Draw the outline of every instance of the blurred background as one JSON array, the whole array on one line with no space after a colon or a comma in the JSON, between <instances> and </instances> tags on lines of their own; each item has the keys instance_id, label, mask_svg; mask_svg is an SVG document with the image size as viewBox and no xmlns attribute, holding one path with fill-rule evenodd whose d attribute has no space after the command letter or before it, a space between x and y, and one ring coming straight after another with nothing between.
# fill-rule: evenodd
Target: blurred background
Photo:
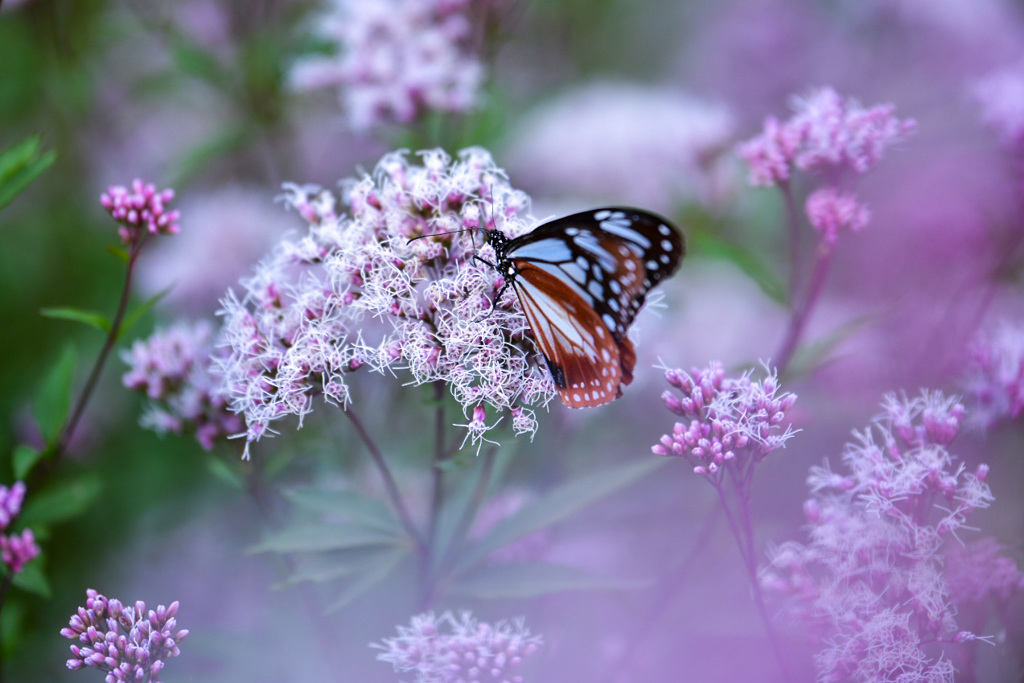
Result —
<instances>
[{"instance_id":1,"label":"blurred background","mask_svg":"<svg viewBox=\"0 0 1024 683\"><path fill-rule=\"evenodd\" d=\"M219 298L281 237L304 227L276 198L284 181L334 188L394 149L483 145L532 200L538 219L601 204L635 204L677 219L691 249L678 276L663 285L663 304L638 318L638 377L623 398L601 409L571 412L553 403L533 441L508 437L511 487L526 492L616 463L642 458L675 421L658 398L665 387L656 363L685 368L718 360L735 372L776 354L789 315L770 285L786 279L786 212L778 192L749 186L734 145L760 132L765 116L788 117L792 96L827 84L867 105L890 102L919 128L857 184L873 216L867 229L843 237L806 338L812 347L781 381L800 397L792 414L801 433L760 467L752 500L758 546L800 538L808 467L839 456L852 430L867 426L886 391L964 390L970 340L1002 319L1021 320L1019 241L1024 215L1019 153L1005 120L1024 115L1024 3L1003 0L492 0L470 3L478 20L460 34L462 48L476 59L466 76L472 106L388 116L347 97L330 72L342 26L329 3L300 0L5 0L0 8L0 148L36 134L56 163L0 214L0 455L34 439L30 397L66 346L75 347L83 375L103 341L97 331L39 315L40 309L62 305L112 312L124 272L106 250L118 237L97 199L106 188L139 177L176 190L182 234L155 242L138 268L136 300L172 289L120 345L180 318L214 318ZM68 456L47 486L73 481L77 495L40 540L48 591L12 590L0 624L7 681L97 679L99 674L67 672L68 641L58 635L90 587L125 601L182 602L178 623L192 632L163 680L399 680L365 645L392 634L413 612L401 575L333 613L322 613L322 585L281 586L288 567L278 556L246 552L289 513L281 504L264 516L222 470L237 466L238 450L224 446L210 454L188 437L159 437L137 425L145 401L120 386L124 363L112 358ZM521 615L546 645L524 673L526 680L632 681L780 680L736 550L712 489L680 461L562 525L543 540L546 555L633 583L630 589L442 605L493 620ZM354 436L335 411L318 410L303 428L262 444L256 457L280 464L272 479L279 485L372 480ZM1010 558L1024 557L1023 443L1020 421L963 433L951 449L970 467L989 462L996 503L970 521L1005 544ZM353 385L386 449L404 465L403 486L426 489L414 437L420 416L398 381L364 373ZM1022 82L1016 109L996 119L977 94L980 82L1006 70ZM1016 680L990 647L986 680ZM794 640L802 677L814 679L808 649Z\"/></svg>"}]
</instances>

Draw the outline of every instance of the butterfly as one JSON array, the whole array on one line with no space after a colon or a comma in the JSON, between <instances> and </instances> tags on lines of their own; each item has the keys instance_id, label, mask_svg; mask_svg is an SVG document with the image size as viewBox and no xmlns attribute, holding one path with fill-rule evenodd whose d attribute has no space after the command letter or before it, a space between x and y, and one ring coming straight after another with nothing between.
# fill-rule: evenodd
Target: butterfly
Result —
<instances>
[{"instance_id":1,"label":"butterfly","mask_svg":"<svg viewBox=\"0 0 1024 683\"><path fill-rule=\"evenodd\" d=\"M496 255L493 263L477 257L495 269L506 281L494 301L510 286L514 289L563 404L575 408L603 405L622 395L622 387L631 383L637 355L627 333L651 288L675 272L686 252L684 236L668 220L646 211L622 207L606 207L581 212L544 223L528 233L510 239L497 229L483 229Z\"/></svg>"}]
</instances>

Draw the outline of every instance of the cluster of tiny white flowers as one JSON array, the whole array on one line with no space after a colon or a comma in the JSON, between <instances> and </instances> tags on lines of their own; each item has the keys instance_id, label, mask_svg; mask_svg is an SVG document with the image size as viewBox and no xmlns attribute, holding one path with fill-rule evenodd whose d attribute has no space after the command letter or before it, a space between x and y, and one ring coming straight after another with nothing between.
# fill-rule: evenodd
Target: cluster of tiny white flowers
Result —
<instances>
[{"instance_id":1,"label":"cluster of tiny white flowers","mask_svg":"<svg viewBox=\"0 0 1024 683\"><path fill-rule=\"evenodd\" d=\"M338 46L338 55L306 58L295 65L291 80L300 89L339 87L339 94L354 130L364 130L382 122L411 123L425 111L464 112L476 105L484 68L471 49L475 15L488 11L491 0L335 0L319 27L319 34Z\"/></svg>"},{"instance_id":2,"label":"cluster of tiny white flowers","mask_svg":"<svg viewBox=\"0 0 1024 683\"><path fill-rule=\"evenodd\" d=\"M553 383L528 336L527 322L512 291L491 303L505 281L490 266L475 257L494 263L494 251L476 234L479 228L498 229L511 238L532 228L527 196L513 188L484 149L464 149L455 161L439 150L422 152L422 164L412 163L404 151L382 157L373 174L345 182L341 210L332 194L312 187L287 186L286 202L310 223L308 234L281 242L242 283L243 295L230 294L222 301L224 322L220 343L229 351L219 362L233 410L245 417L249 443L266 433L272 421L289 414L301 418L312 410L315 395L345 408L351 399L347 375L360 367L395 376L406 370L411 384L444 382L469 418L468 434L476 444L501 420L485 422L484 406L512 414L516 434L536 432L535 407L546 406L555 394Z\"/></svg>"}]
</instances>

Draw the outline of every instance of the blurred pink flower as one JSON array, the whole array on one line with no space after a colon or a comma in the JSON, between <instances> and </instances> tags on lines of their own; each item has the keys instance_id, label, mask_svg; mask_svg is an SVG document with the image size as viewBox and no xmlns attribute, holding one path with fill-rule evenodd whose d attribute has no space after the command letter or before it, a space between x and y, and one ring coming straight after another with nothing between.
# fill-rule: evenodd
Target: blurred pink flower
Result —
<instances>
[{"instance_id":1,"label":"blurred pink flower","mask_svg":"<svg viewBox=\"0 0 1024 683\"><path fill-rule=\"evenodd\" d=\"M712 203L721 200L731 187L731 171L721 156L734 141L734 120L727 107L687 96L665 89L626 83L598 83L572 90L544 104L528 115L513 135L506 152L509 167L526 186L549 196L568 194L603 203L622 203L670 212L682 202Z\"/></svg>"},{"instance_id":2,"label":"blurred pink flower","mask_svg":"<svg viewBox=\"0 0 1024 683\"><path fill-rule=\"evenodd\" d=\"M803 505L809 525L807 545L791 542L772 548L760 576L763 587L788 596L790 613L809 628L809 636L823 647L815 658L820 680L881 681L893 671L904 671L908 680L953 680L948 651L923 649L928 641L952 647L977 637L959 629L944 572L943 542L969 529L967 519L973 511L988 507L994 497L985 481L989 469L983 465L970 472L954 460L947 447L957 434L964 416L964 405L937 392L924 391L915 398L887 395L883 402L883 414L846 446L842 458L846 471L836 473L827 465L812 468L807 481L813 496Z\"/></svg>"},{"instance_id":3,"label":"blurred pink flower","mask_svg":"<svg viewBox=\"0 0 1024 683\"><path fill-rule=\"evenodd\" d=\"M413 617L409 626L398 626L399 636L384 639L381 644L374 643L370 646L383 651L376 659L393 664L396 672L416 672L415 683L442 683L448 681L475 681L484 678L502 681L523 681L522 677L512 673L521 665L523 659L535 653L543 642L540 636L532 635L521 619L510 622L503 621L493 625L475 620L467 610L456 617L449 611L438 617L431 611Z\"/></svg>"},{"instance_id":4,"label":"blurred pink flower","mask_svg":"<svg viewBox=\"0 0 1024 683\"><path fill-rule=\"evenodd\" d=\"M1024 325L1004 321L995 330L977 337L968 347L969 361L966 391L973 398L972 415L977 422L986 427L1005 419L1014 419L1024 411Z\"/></svg>"},{"instance_id":5,"label":"blurred pink flower","mask_svg":"<svg viewBox=\"0 0 1024 683\"><path fill-rule=\"evenodd\" d=\"M825 174L827 182L835 183L837 174L845 170L862 174L878 163L887 147L906 138L917 126L912 119L900 120L894 116L895 106L887 104L865 108L851 98L843 99L832 87L822 87L792 99L793 116L781 123L773 117L766 118L763 133L737 146L737 152L750 166L750 184L755 185L773 185L788 181L794 168Z\"/></svg>"},{"instance_id":6,"label":"blurred pink flower","mask_svg":"<svg viewBox=\"0 0 1024 683\"><path fill-rule=\"evenodd\" d=\"M981 109L981 117L984 123L997 132L1006 146L1018 153L1024 153L1024 61L1020 61L1016 65L1004 67L988 74L976 82L973 89L973 95Z\"/></svg>"},{"instance_id":7,"label":"blurred pink flower","mask_svg":"<svg viewBox=\"0 0 1024 683\"><path fill-rule=\"evenodd\" d=\"M379 0L375 3L356 0L334 0L317 28L321 35L337 45L338 55L307 57L295 63L290 77L294 88L302 90L336 87L352 127L359 132L385 122L411 123L427 111L464 112L475 107L483 77L483 66L471 49L473 26L471 13L488 11L493 0Z\"/></svg>"}]
</instances>

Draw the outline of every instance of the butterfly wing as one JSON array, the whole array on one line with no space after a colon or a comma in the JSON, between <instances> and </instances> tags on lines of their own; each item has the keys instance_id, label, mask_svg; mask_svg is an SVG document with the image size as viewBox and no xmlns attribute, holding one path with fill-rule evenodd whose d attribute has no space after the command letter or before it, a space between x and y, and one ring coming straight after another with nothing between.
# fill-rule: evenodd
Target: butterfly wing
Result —
<instances>
[{"instance_id":1,"label":"butterfly wing","mask_svg":"<svg viewBox=\"0 0 1024 683\"><path fill-rule=\"evenodd\" d=\"M617 342L595 310L562 279L542 268L527 263L522 265L513 284L536 341L545 358L560 397L567 406L576 408L600 405L609 402L621 394L621 385L631 382L635 355L630 341Z\"/></svg>"},{"instance_id":2,"label":"butterfly wing","mask_svg":"<svg viewBox=\"0 0 1024 683\"><path fill-rule=\"evenodd\" d=\"M621 395L621 386L631 382L636 353L626 334L650 288L676 271L686 249L682 236L667 220L647 212L617 206L574 214L542 225L533 231L508 242L504 252L515 273L512 281L563 401L572 408L604 404Z\"/></svg>"}]
</instances>

